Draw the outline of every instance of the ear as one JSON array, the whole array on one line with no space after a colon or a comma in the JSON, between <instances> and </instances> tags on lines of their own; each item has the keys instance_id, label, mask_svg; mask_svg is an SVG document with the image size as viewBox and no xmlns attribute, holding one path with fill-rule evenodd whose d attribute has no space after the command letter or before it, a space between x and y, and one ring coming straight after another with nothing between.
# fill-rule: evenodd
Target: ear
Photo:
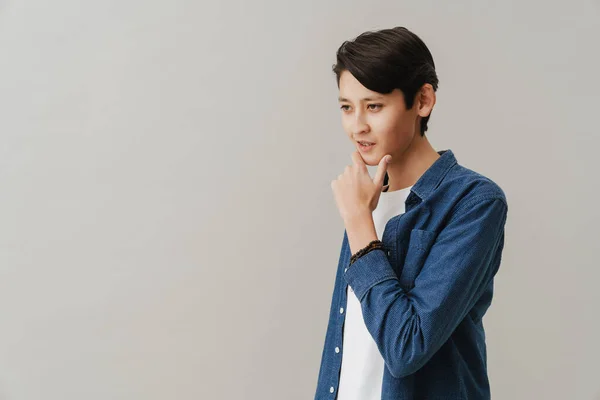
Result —
<instances>
[{"instance_id":1,"label":"ear","mask_svg":"<svg viewBox=\"0 0 600 400\"><path fill-rule=\"evenodd\" d=\"M436 102L436 95L431 84L427 83L422 86L417 94L418 116L425 117L429 115L433 109Z\"/></svg>"}]
</instances>

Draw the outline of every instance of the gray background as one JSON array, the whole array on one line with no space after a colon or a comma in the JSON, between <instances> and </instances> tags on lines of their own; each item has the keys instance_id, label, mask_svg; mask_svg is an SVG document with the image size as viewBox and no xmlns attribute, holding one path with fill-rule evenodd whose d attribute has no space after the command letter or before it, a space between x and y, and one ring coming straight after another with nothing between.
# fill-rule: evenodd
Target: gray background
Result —
<instances>
[{"instance_id":1,"label":"gray background","mask_svg":"<svg viewBox=\"0 0 600 400\"><path fill-rule=\"evenodd\" d=\"M314 393L343 229L329 183L349 164L353 148L342 130L332 67L338 45L364 31L403 25L417 33L432 50L441 82L428 136L436 150L452 148L460 163L492 178L506 191L509 205L505 251L492 306L486 317L490 381L494 399L600 399L600 350L598 236L597 134L600 7L598 1L429 2L367 1L238 2L29 0L0 2L0 394L0 400L132 399L309 399Z\"/></svg>"}]
</instances>

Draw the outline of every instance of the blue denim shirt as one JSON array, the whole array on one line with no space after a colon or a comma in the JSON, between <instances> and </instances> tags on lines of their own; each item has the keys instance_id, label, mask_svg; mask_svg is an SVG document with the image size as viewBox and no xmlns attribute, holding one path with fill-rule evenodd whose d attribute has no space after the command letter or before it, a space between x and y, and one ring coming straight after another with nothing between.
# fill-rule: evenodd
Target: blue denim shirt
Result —
<instances>
[{"instance_id":1,"label":"blue denim shirt","mask_svg":"<svg viewBox=\"0 0 600 400\"><path fill-rule=\"evenodd\" d=\"M504 242L504 230L508 207L503 190L490 179L458 164L452 150L438 151L440 156L413 186L405 204L405 213L394 216L387 222L382 239L385 248L373 250L349 265L351 255L346 230L343 236L315 396L315 400L333 400L337 398L341 365L344 350L343 335L348 284L360 302L365 325L376 343L385 363L382 385L382 400L413 399L442 400L491 399L487 370L485 334L482 319L492 301L493 279L499 268Z\"/></svg>"}]
</instances>

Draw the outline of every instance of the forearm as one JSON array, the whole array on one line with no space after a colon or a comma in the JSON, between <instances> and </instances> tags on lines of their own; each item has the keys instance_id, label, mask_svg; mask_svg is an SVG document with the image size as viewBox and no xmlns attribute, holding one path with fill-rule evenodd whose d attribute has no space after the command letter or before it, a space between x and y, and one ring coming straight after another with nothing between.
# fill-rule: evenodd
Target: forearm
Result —
<instances>
[{"instance_id":1,"label":"forearm","mask_svg":"<svg viewBox=\"0 0 600 400\"><path fill-rule=\"evenodd\" d=\"M360 302L364 321L367 328L377 345L392 375L399 378L414 372L433 354L437 347L433 341L433 332L429 329L423 329L423 323L427 326L431 321L431 315L419 312L412 300L400 286L396 275L388 261L384 252L380 250L374 250L359 259L356 263L351 266L344 275L345 280L353 289Z\"/></svg>"},{"instance_id":2,"label":"forearm","mask_svg":"<svg viewBox=\"0 0 600 400\"><path fill-rule=\"evenodd\" d=\"M503 229L506 218L506 204L497 199L486 199L469 205L453 217L445 228L438 235L411 290L406 292L402 287L386 253L378 248L357 259L342 275L360 302L366 327L375 341L393 376L400 377L416 372L438 350L481 296L495 274L499 260L497 249L501 251L503 243Z\"/></svg>"}]
</instances>

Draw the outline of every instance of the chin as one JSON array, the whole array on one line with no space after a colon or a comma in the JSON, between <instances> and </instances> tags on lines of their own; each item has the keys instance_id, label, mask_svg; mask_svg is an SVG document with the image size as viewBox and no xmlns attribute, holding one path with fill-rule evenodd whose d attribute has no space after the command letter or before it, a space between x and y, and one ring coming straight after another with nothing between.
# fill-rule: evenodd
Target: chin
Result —
<instances>
[{"instance_id":1,"label":"chin","mask_svg":"<svg viewBox=\"0 0 600 400\"><path fill-rule=\"evenodd\" d=\"M363 155L363 159L366 165L371 166L376 166L378 165L380 160L381 160L381 157L378 158L376 155L370 154L368 155Z\"/></svg>"}]
</instances>

